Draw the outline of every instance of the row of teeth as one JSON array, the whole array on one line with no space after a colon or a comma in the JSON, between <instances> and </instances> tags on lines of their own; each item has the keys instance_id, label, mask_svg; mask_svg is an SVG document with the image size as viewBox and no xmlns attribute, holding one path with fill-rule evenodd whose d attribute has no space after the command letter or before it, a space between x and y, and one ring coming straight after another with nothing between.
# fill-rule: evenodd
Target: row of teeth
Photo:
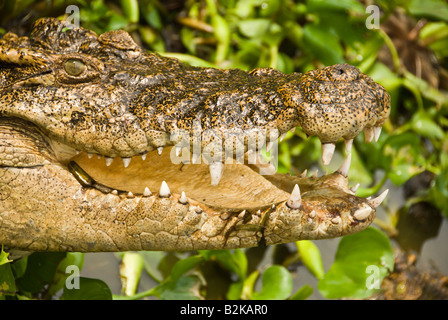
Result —
<instances>
[{"instance_id":1,"label":"row of teeth","mask_svg":"<svg viewBox=\"0 0 448 320\"><path fill-rule=\"evenodd\" d=\"M363 205L353 213L354 218L360 221L365 220L372 212L372 208L375 209L382 203L387 195L389 190L387 189L377 197L373 199L368 199L368 205ZM297 183L296 184L286 204L290 209L302 209L302 201L300 189ZM159 193L159 197L166 198L171 196L171 192L166 182L164 180L161 185ZM182 192L180 197L178 201L182 204L187 204L188 202L185 192ZM148 187L146 187L143 193L143 197L148 197L152 195L152 194ZM336 224L340 222L341 217L336 217L331 221ZM127 195L128 198L134 198L133 192L129 192ZM315 210L309 214L312 219L315 215ZM246 209L239 214L244 217ZM115 190L111 193L117 195L119 191Z\"/></svg>"},{"instance_id":2,"label":"row of teeth","mask_svg":"<svg viewBox=\"0 0 448 320\"><path fill-rule=\"evenodd\" d=\"M367 218L370 214L372 212L372 208L377 208L384 200L387 195L389 190L387 189L381 194L377 197L373 199L367 197L368 205L363 206L353 213L353 216L358 220L363 220ZM286 204L290 209L302 209L302 199L300 189L297 183L295 185ZM351 158L351 154L349 154L341 166L337 171L339 173L345 177L347 177L350 166ZM160 188L159 193L159 197L166 198L171 196L171 192L170 189L165 181L163 181ZM187 204L188 200L184 191L182 191L179 200L180 204ZM148 197L152 195L152 194L148 187L146 187L143 193L143 197ZM135 195L131 192L128 192L127 197L132 199ZM359 185L358 183L356 186L352 188L352 192L355 192ZM114 190L110 193L117 195L119 191Z\"/></svg>"},{"instance_id":3,"label":"row of teeth","mask_svg":"<svg viewBox=\"0 0 448 320\"><path fill-rule=\"evenodd\" d=\"M211 185L215 186L218 185L222 177L224 166L222 162L214 162L209 165L211 180ZM322 161L324 165L328 165L331 161L335 150L335 143L326 143L322 145ZM369 143L374 139L378 141L381 131L381 127L371 127L364 129L365 141ZM349 140L345 140L346 151L350 153L353 142L353 138ZM123 157L122 160L124 167L127 168L130 164L132 158L128 157ZM115 158L105 156L104 158L106 166L110 166L113 162ZM271 141L266 146L267 153L270 151L274 143L275 142ZM182 151L182 147L176 147L176 155L179 156ZM164 147L158 147L157 150L158 154L161 155ZM198 156L197 154L193 154L192 162L195 163ZM142 160L146 160L147 153L141 154ZM280 142L283 140L287 133L283 133L280 137ZM91 158L95 155L89 152L87 157ZM98 159L103 156L97 155ZM290 131L294 132L295 128Z\"/></svg>"}]
</instances>

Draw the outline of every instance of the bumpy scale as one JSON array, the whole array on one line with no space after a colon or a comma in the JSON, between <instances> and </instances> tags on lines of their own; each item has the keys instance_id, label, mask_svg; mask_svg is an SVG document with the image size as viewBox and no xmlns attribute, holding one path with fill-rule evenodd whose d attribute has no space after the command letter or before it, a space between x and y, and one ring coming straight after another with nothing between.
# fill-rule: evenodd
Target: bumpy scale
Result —
<instances>
[{"instance_id":1,"label":"bumpy scale","mask_svg":"<svg viewBox=\"0 0 448 320\"><path fill-rule=\"evenodd\" d=\"M184 250L249 247L282 243L305 239L321 239L341 236L363 230L373 221L376 209L385 198L387 191L372 200L360 198L348 186L348 175L353 138L364 130L366 142L377 140L390 109L390 97L383 88L352 65L335 65L303 74L295 73L287 75L272 69L257 69L250 72L192 67L175 60L143 51L125 31L111 31L98 36L94 32L49 18L37 21L29 37L19 37L12 33L6 33L0 41L0 242L8 248L32 251L79 251ZM246 161L253 155L250 143L252 138L268 147L299 126L309 136L317 135L322 143L322 162L330 163L338 140L344 139L348 156L338 171L321 177L302 175L260 174L269 164ZM231 143L233 152L241 147L244 163L229 163L223 148ZM210 146L213 151L213 158L204 156Z\"/></svg>"}]
</instances>

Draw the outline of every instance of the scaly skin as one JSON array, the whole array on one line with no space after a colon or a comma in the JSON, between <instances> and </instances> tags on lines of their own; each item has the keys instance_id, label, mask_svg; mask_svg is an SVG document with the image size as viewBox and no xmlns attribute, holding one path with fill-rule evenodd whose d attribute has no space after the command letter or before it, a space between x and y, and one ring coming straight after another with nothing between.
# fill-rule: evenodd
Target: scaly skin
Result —
<instances>
[{"instance_id":1,"label":"scaly skin","mask_svg":"<svg viewBox=\"0 0 448 320\"><path fill-rule=\"evenodd\" d=\"M257 69L250 72L191 67L174 60L147 53L137 46L125 31L112 31L99 36L82 28L68 29L69 25L55 19L40 19L29 36L20 38L9 32L0 41L0 150L0 243L10 248L33 251L191 250L217 248L235 248L284 243L299 240L338 237L364 229L372 222L377 207L385 195L373 200L360 199L348 187L349 156L338 172L321 177L292 176L276 174L262 176L258 172L267 166L263 164L223 164L226 155L218 151L208 157L204 154L200 164L192 163L190 150L204 152L210 144L223 146L236 136L234 148L243 147L246 159L251 155L250 138L272 141L299 125L307 135L317 135L323 144L324 163L331 159L331 147L342 137L348 143L364 129L368 141L377 136L390 110L389 96L382 87L351 65L337 65L303 74L286 75L273 69ZM172 159L181 137L174 135L180 131L190 134L182 152L189 159L183 164L172 163Z\"/></svg>"}]
</instances>

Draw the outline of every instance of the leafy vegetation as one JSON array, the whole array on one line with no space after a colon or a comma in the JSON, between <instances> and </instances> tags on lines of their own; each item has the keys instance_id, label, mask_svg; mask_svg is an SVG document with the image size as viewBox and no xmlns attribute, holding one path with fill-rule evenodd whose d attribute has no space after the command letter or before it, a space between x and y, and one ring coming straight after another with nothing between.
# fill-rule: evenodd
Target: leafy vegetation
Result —
<instances>
[{"instance_id":1,"label":"leafy vegetation","mask_svg":"<svg viewBox=\"0 0 448 320\"><path fill-rule=\"evenodd\" d=\"M422 204L448 219L448 71L448 4L441 0L384 1L328 0L242 0L168 1L164 4L156 0L86 1L72 1L80 10L81 25L101 33L114 29L125 29L146 48L200 66L249 69L260 67L274 67L286 73L301 72L336 63L351 63L385 87L392 99L392 112L377 143L365 144L362 135L355 138L349 179L353 184L360 183L357 194L364 197L375 194L387 184L405 192L404 205L400 209L384 204L385 218L375 220L376 227L341 239L333 264L328 270L324 270L320 251L312 241L297 242L296 246L279 246L274 249L272 265L264 266L259 262L267 251L262 249L204 251L187 253L146 252L121 254L123 287L123 294L113 296L105 283L97 279L80 278L79 289L67 289L66 282L72 274L66 272L66 267L72 265L82 269L83 255L78 253L61 254L37 253L13 263L8 260L8 254L2 251L0 255L0 299L26 299L59 297L63 299L137 299L151 296L163 299L307 299L316 289L309 285L294 289L292 280L299 268L306 267L318 281L317 289L322 296L331 299L346 297L365 298L377 291L377 286L368 289L367 285L376 269L379 283L394 267L391 238L397 248L410 249L406 240L396 236L405 215L408 219L414 205ZM295 174L313 166L325 171L320 160L320 144L317 138L307 138L299 129L294 134L289 133L280 145L279 171ZM0 33L16 26L19 21L22 26L41 16L64 16L66 1L55 0L50 7L47 1L2 1ZM366 12L367 3L376 5L381 9L380 28L367 29L366 20L372 21L371 12ZM144 292L137 292L141 272L146 272L157 282L156 286ZM223 283L219 292L211 286L210 266L219 271L212 274ZM420 183L419 177L429 177L429 183ZM337 151L343 156L343 146L339 145ZM410 183L414 188L412 192L405 189ZM434 227L436 234L441 222ZM422 242L429 237L422 236Z\"/></svg>"}]
</instances>

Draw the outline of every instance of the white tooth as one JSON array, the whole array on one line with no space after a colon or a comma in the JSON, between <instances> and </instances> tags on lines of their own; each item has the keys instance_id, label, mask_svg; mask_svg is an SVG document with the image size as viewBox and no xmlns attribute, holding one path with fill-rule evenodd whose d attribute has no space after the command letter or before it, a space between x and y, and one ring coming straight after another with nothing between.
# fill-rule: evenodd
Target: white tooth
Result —
<instances>
[{"instance_id":1,"label":"white tooth","mask_svg":"<svg viewBox=\"0 0 448 320\"><path fill-rule=\"evenodd\" d=\"M348 154L348 155L341 166L338 170L338 172L344 176L344 177L348 177L349 169L350 169L351 157L351 153Z\"/></svg>"},{"instance_id":2,"label":"white tooth","mask_svg":"<svg viewBox=\"0 0 448 320\"><path fill-rule=\"evenodd\" d=\"M309 215L310 218L314 218L316 215L315 210L313 210Z\"/></svg>"},{"instance_id":3,"label":"white tooth","mask_svg":"<svg viewBox=\"0 0 448 320\"><path fill-rule=\"evenodd\" d=\"M193 153L192 156L192 162L193 164L197 164L199 163L198 160L200 159L200 155L195 153Z\"/></svg>"},{"instance_id":4,"label":"white tooth","mask_svg":"<svg viewBox=\"0 0 448 320\"><path fill-rule=\"evenodd\" d=\"M147 153L143 153L141 156L142 160L145 161L147 156Z\"/></svg>"},{"instance_id":5,"label":"white tooth","mask_svg":"<svg viewBox=\"0 0 448 320\"><path fill-rule=\"evenodd\" d=\"M374 136L375 142L377 142L381 133L382 127L374 127Z\"/></svg>"},{"instance_id":6,"label":"white tooth","mask_svg":"<svg viewBox=\"0 0 448 320\"><path fill-rule=\"evenodd\" d=\"M328 165L330 163L334 153L335 148L335 144L331 143L324 143L326 144L322 144L322 161L324 165Z\"/></svg>"},{"instance_id":7,"label":"white tooth","mask_svg":"<svg viewBox=\"0 0 448 320\"><path fill-rule=\"evenodd\" d=\"M209 165L209 166L211 178L211 185L215 186L218 185L219 181L220 181L222 176L223 168L224 167L222 162L214 162Z\"/></svg>"},{"instance_id":8,"label":"white tooth","mask_svg":"<svg viewBox=\"0 0 448 320\"><path fill-rule=\"evenodd\" d=\"M340 216L334 218L330 221L334 224L338 224L341 223L342 220Z\"/></svg>"},{"instance_id":9,"label":"white tooth","mask_svg":"<svg viewBox=\"0 0 448 320\"><path fill-rule=\"evenodd\" d=\"M295 127L291 129L288 131L294 134L296 128Z\"/></svg>"},{"instance_id":10,"label":"white tooth","mask_svg":"<svg viewBox=\"0 0 448 320\"><path fill-rule=\"evenodd\" d=\"M301 206L301 196L299 187L296 183L288 201L287 202L287 206L292 209L299 209Z\"/></svg>"},{"instance_id":11,"label":"white tooth","mask_svg":"<svg viewBox=\"0 0 448 320\"><path fill-rule=\"evenodd\" d=\"M158 155L161 155L163 150L163 147L158 147L157 149Z\"/></svg>"},{"instance_id":12,"label":"white tooth","mask_svg":"<svg viewBox=\"0 0 448 320\"><path fill-rule=\"evenodd\" d=\"M94 156L93 155L92 153L87 153L88 158L90 159Z\"/></svg>"},{"instance_id":13,"label":"white tooth","mask_svg":"<svg viewBox=\"0 0 448 320\"><path fill-rule=\"evenodd\" d=\"M108 157L103 158L105 159L106 166L110 166L112 163L114 159L115 158Z\"/></svg>"},{"instance_id":14,"label":"white tooth","mask_svg":"<svg viewBox=\"0 0 448 320\"><path fill-rule=\"evenodd\" d=\"M132 192L128 192L127 197L129 198L133 198L134 196Z\"/></svg>"},{"instance_id":15,"label":"white tooth","mask_svg":"<svg viewBox=\"0 0 448 320\"><path fill-rule=\"evenodd\" d=\"M98 154L97 155L97 159L101 159L102 156Z\"/></svg>"},{"instance_id":16,"label":"white tooth","mask_svg":"<svg viewBox=\"0 0 448 320\"><path fill-rule=\"evenodd\" d=\"M383 201L386 197L388 193L389 190L387 188L384 192L377 197L373 199L369 200L369 203L372 207L377 208Z\"/></svg>"},{"instance_id":17,"label":"white tooth","mask_svg":"<svg viewBox=\"0 0 448 320\"><path fill-rule=\"evenodd\" d=\"M176 151L175 149L176 153L176 156L179 157L180 153L181 155L182 149L181 147L176 147Z\"/></svg>"},{"instance_id":18,"label":"white tooth","mask_svg":"<svg viewBox=\"0 0 448 320\"><path fill-rule=\"evenodd\" d=\"M243 210L238 216L239 219L243 219L246 213L246 210Z\"/></svg>"},{"instance_id":19,"label":"white tooth","mask_svg":"<svg viewBox=\"0 0 448 320\"><path fill-rule=\"evenodd\" d=\"M179 201L181 204L186 204L188 202L185 192L182 192Z\"/></svg>"},{"instance_id":20,"label":"white tooth","mask_svg":"<svg viewBox=\"0 0 448 320\"><path fill-rule=\"evenodd\" d=\"M123 164L126 169L129 165L131 161L131 158L122 158Z\"/></svg>"},{"instance_id":21,"label":"white tooth","mask_svg":"<svg viewBox=\"0 0 448 320\"><path fill-rule=\"evenodd\" d=\"M318 177L318 173L319 171L317 168L312 175L311 176L311 177L316 178Z\"/></svg>"},{"instance_id":22,"label":"white tooth","mask_svg":"<svg viewBox=\"0 0 448 320\"><path fill-rule=\"evenodd\" d=\"M353 139L348 139L350 140L344 140L345 142L345 148L347 153L350 153L351 151L352 146L353 142Z\"/></svg>"},{"instance_id":23,"label":"white tooth","mask_svg":"<svg viewBox=\"0 0 448 320\"><path fill-rule=\"evenodd\" d=\"M143 194L143 196L148 197L152 194L148 187L145 187Z\"/></svg>"},{"instance_id":24,"label":"white tooth","mask_svg":"<svg viewBox=\"0 0 448 320\"><path fill-rule=\"evenodd\" d=\"M349 189L354 193L356 193L356 192L360 185L358 182L356 185Z\"/></svg>"},{"instance_id":25,"label":"white tooth","mask_svg":"<svg viewBox=\"0 0 448 320\"><path fill-rule=\"evenodd\" d=\"M366 143L370 143L372 140L374 136L374 132L373 127L367 127L365 128L364 129L365 141Z\"/></svg>"},{"instance_id":26,"label":"white tooth","mask_svg":"<svg viewBox=\"0 0 448 320\"><path fill-rule=\"evenodd\" d=\"M307 174L307 169L305 169L300 176L301 178L305 178Z\"/></svg>"},{"instance_id":27,"label":"white tooth","mask_svg":"<svg viewBox=\"0 0 448 320\"><path fill-rule=\"evenodd\" d=\"M281 143L287 134L287 131L286 133L281 134L280 139L280 141Z\"/></svg>"},{"instance_id":28,"label":"white tooth","mask_svg":"<svg viewBox=\"0 0 448 320\"><path fill-rule=\"evenodd\" d=\"M164 181L162 181L161 187L159 192L159 196L162 197L169 197L171 194L170 190L166 182Z\"/></svg>"},{"instance_id":29,"label":"white tooth","mask_svg":"<svg viewBox=\"0 0 448 320\"><path fill-rule=\"evenodd\" d=\"M112 192L111 190L111 194L118 195L118 191L117 190L113 190Z\"/></svg>"},{"instance_id":30,"label":"white tooth","mask_svg":"<svg viewBox=\"0 0 448 320\"><path fill-rule=\"evenodd\" d=\"M364 220L371 214L372 210L373 209L369 206L364 204L363 207L362 207L355 211L356 212L352 215L358 220Z\"/></svg>"}]
</instances>

